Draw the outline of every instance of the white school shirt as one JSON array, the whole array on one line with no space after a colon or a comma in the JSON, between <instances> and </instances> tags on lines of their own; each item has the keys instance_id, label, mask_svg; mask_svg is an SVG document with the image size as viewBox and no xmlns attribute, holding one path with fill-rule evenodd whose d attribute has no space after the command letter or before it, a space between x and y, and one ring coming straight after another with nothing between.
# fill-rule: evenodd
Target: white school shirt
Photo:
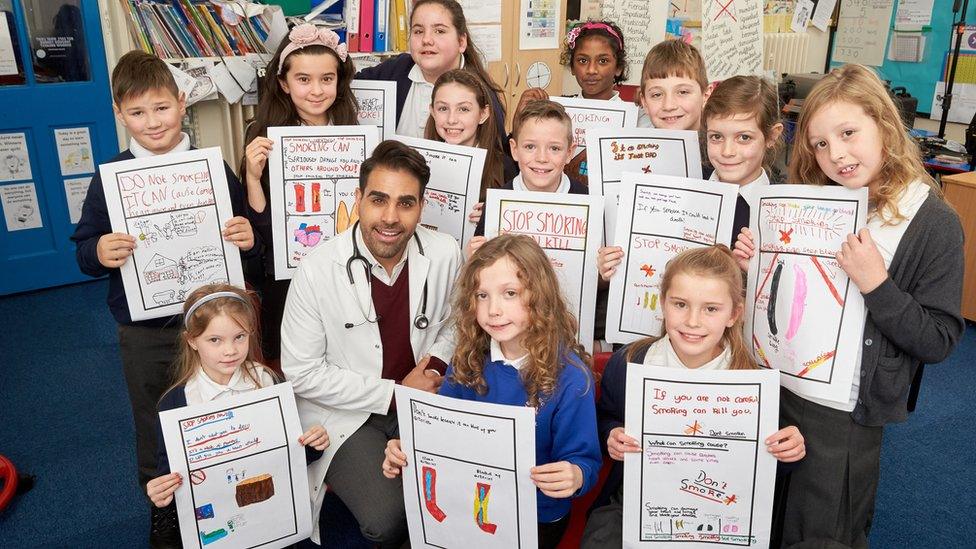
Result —
<instances>
[{"instance_id":1,"label":"white school shirt","mask_svg":"<svg viewBox=\"0 0 976 549\"><path fill-rule=\"evenodd\" d=\"M242 367L237 368L229 381L225 386L213 380L200 367L197 372L184 386L184 392L188 406L204 403L219 399L238 395L259 388L270 387L275 384L275 380L267 369L258 365L254 365L252 372L260 383L260 387L256 385L248 376L244 375Z\"/></svg>"},{"instance_id":2,"label":"white school shirt","mask_svg":"<svg viewBox=\"0 0 976 549\"><path fill-rule=\"evenodd\" d=\"M433 90L433 84L425 80L419 65L415 64L407 74L412 83L408 92L406 98L396 130L397 135L412 137L423 138L427 121L429 116Z\"/></svg>"},{"instance_id":3,"label":"white school shirt","mask_svg":"<svg viewBox=\"0 0 976 549\"><path fill-rule=\"evenodd\" d=\"M866 225L876 246L884 261L885 269L889 268L900 241L914 217L928 196L930 187L920 180L916 180L907 185L897 200L897 208L900 214L906 218L895 224L885 224L876 210L869 213ZM850 412L854 410L858 400L861 374L861 353L859 348L857 359L857 370L854 376L851 391L848 402L842 403L808 397L804 398L830 408Z\"/></svg>"},{"instance_id":4,"label":"white school shirt","mask_svg":"<svg viewBox=\"0 0 976 549\"><path fill-rule=\"evenodd\" d=\"M721 354L698 368L688 368L680 359L675 352L667 334L649 347L643 361L644 365L660 367L673 368L689 370L710 370L714 371L721 370L728 370L731 364L731 353L727 344Z\"/></svg>"},{"instance_id":5,"label":"white school shirt","mask_svg":"<svg viewBox=\"0 0 976 549\"><path fill-rule=\"evenodd\" d=\"M137 142L134 138L130 138L129 145L129 149L135 158L147 158L156 155L154 153L145 148ZM171 150L166 153L181 152L189 151L191 147L188 134L184 132L181 132L181 141Z\"/></svg>"},{"instance_id":6,"label":"white school shirt","mask_svg":"<svg viewBox=\"0 0 976 549\"><path fill-rule=\"evenodd\" d=\"M513 360L510 360L505 357L498 342L492 338L490 341L490 360L493 362L501 362L510 366L519 371L528 358L528 354Z\"/></svg>"},{"instance_id":7,"label":"white school shirt","mask_svg":"<svg viewBox=\"0 0 976 549\"><path fill-rule=\"evenodd\" d=\"M512 184L513 190L517 191L538 192L546 192L544 191L532 191L526 187L522 179L522 175L519 174L513 179ZM570 185L569 177L563 172L559 186L552 192L557 193L569 193Z\"/></svg>"},{"instance_id":8,"label":"white school shirt","mask_svg":"<svg viewBox=\"0 0 976 549\"><path fill-rule=\"evenodd\" d=\"M744 185L739 186L738 194L742 196L751 208L757 207L755 202L758 193L763 187L770 184L768 176L764 169L758 177L754 180ZM713 171L709 178L710 181L715 181L719 182L717 171Z\"/></svg>"},{"instance_id":9,"label":"white school shirt","mask_svg":"<svg viewBox=\"0 0 976 549\"><path fill-rule=\"evenodd\" d=\"M614 90L612 96L606 100L609 101L622 101L618 90ZM565 96L562 97L573 98L584 98L581 93L571 95Z\"/></svg>"}]
</instances>

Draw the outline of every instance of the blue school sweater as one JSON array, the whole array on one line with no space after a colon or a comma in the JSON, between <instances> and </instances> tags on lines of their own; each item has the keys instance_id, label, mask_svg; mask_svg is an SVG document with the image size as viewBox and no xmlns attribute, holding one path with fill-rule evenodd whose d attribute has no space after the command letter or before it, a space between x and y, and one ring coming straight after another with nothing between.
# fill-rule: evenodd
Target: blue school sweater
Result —
<instances>
[{"instance_id":1,"label":"blue school sweater","mask_svg":"<svg viewBox=\"0 0 976 549\"><path fill-rule=\"evenodd\" d=\"M536 414L536 464L540 465L554 462L567 461L580 467L583 474L583 485L572 497L584 494L595 484L602 461L599 441L597 437L593 379L588 369L578 356L570 352L564 360L553 395L544 399ZM486 357L484 376L488 389L485 395L479 395L475 389L455 383L453 376L453 367L449 367L438 394L466 400L507 405L525 406L528 398L518 372L515 368L500 361L492 362ZM569 514L572 498L556 499L543 495L540 490L537 494L538 523L554 522Z\"/></svg>"}]
</instances>

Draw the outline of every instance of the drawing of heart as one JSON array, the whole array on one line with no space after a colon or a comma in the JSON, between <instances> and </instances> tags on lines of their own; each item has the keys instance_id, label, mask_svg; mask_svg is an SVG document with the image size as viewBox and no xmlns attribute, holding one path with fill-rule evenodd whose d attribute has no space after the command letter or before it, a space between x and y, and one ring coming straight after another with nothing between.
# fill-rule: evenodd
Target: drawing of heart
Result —
<instances>
[{"instance_id":1,"label":"drawing of heart","mask_svg":"<svg viewBox=\"0 0 976 549\"><path fill-rule=\"evenodd\" d=\"M315 247L320 241L322 235L320 225L312 225L310 226L303 222L294 232L295 240L307 247Z\"/></svg>"}]
</instances>

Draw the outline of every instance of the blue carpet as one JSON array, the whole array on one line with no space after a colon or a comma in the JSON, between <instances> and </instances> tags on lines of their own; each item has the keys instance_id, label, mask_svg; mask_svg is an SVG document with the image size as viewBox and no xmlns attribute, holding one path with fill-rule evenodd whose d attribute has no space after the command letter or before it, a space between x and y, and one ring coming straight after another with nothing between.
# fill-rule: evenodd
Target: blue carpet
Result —
<instances>
[{"instance_id":1,"label":"blue carpet","mask_svg":"<svg viewBox=\"0 0 976 549\"><path fill-rule=\"evenodd\" d=\"M36 488L17 499L0 517L0 547L143 547L147 545L148 503L136 484L132 421L118 356L115 326L104 302L106 282L98 281L0 299L0 318L8 319L0 335L3 362L0 372L0 453L10 458L20 470L38 475ZM953 357L943 364L927 367L917 410L906 423L887 427L882 455L882 473L874 527L871 536L872 546L935 548L974 547L968 536L976 505L967 490L974 478L970 467L976 440L973 424L972 384L976 351L976 331L971 326ZM322 521L325 547L358 549L368 547L352 517L338 499L330 496Z\"/></svg>"}]
</instances>

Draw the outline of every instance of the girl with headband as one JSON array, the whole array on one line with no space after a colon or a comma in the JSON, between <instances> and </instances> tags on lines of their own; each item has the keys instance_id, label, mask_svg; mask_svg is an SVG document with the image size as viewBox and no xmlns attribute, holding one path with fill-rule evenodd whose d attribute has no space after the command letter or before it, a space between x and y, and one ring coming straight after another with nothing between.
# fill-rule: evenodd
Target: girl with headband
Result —
<instances>
[{"instance_id":1,"label":"girl with headband","mask_svg":"<svg viewBox=\"0 0 976 549\"><path fill-rule=\"evenodd\" d=\"M160 399L158 410L162 411L214 401L275 384L277 380L272 371L253 359L259 344L256 329L256 317L250 297L243 290L228 284L212 284L194 290L184 302L184 329L177 344L180 350L175 367L176 382ZM156 533L159 539L171 542L178 546L180 535L176 509L173 501L175 492L182 486L184 479L177 473L171 473L164 445L160 442L159 447L157 477L148 482L146 489L148 496L156 507L164 508L165 520L153 525L166 531ZM311 460L317 459L329 444L329 437L322 425L315 425L300 436L297 442L315 451L307 450L307 457ZM160 426L158 436L162 436Z\"/></svg>"},{"instance_id":2,"label":"girl with headband","mask_svg":"<svg viewBox=\"0 0 976 549\"><path fill-rule=\"evenodd\" d=\"M267 76L263 80L256 117L248 126L245 137L246 147L240 170L241 178L246 187L249 207L255 212L254 227L266 243L263 266L248 269L249 278L255 278L262 295L261 325L263 329L263 356L270 361L277 361L280 354L280 338L279 331L289 280L276 281L274 275L271 216L268 206L270 199L268 159L272 151L272 141L266 137L268 127L307 125L358 125L358 104L350 87L355 71L345 43L340 43L336 33L306 22L293 28L287 39L283 40L267 68Z\"/></svg>"}]
</instances>

